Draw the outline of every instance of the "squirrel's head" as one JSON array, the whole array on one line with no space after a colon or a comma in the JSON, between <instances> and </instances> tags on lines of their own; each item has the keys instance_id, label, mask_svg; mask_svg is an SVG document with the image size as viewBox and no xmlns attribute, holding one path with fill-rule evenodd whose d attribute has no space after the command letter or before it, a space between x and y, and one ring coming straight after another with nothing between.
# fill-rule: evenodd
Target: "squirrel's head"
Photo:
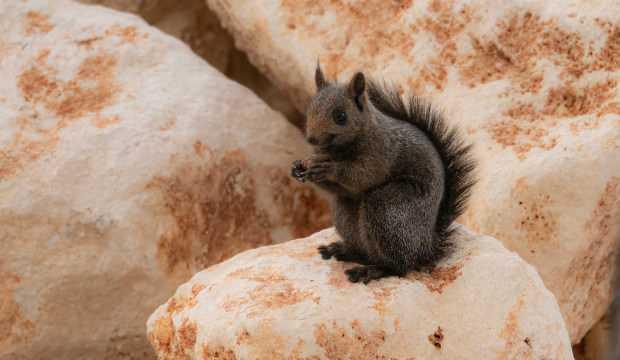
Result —
<instances>
[{"instance_id":1,"label":"squirrel's head","mask_svg":"<svg viewBox=\"0 0 620 360\"><path fill-rule=\"evenodd\" d=\"M355 141L368 125L370 118L370 114L366 92L366 82L364 74L358 71L351 79L348 84L341 85L329 83L325 78L319 64L317 64L315 79L317 90L306 111L306 120L305 135L308 142L315 146L324 148L345 146Z\"/></svg>"}]
</instances>

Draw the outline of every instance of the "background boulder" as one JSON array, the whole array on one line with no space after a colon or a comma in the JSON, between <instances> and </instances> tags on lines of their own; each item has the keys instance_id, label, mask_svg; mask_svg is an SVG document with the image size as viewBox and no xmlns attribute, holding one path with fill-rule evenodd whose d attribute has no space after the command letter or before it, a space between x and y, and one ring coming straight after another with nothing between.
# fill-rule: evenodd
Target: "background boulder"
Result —
<instances>
[{"instance_id":1,"label":"background boulder","mask_svg":"<svg viewBox=\"0 0 620 360\"><path fill-rule=\"evenodd\" d=\"M0 359L42 359L144 358L148 348L143 326L149 313L194 272L247 249L309 234L330 224L326 202L311 187L299 185L289 178L290 162L309 153L300 132L248 90L225 78L179 41L158 31L134 16L99 7L85 6L66 1L33 0L0 2L0 186Z\"/></svg>"},{"instance_id":2,"label":"background boulder","mask_svg":"<svg viewBox=\"0 0 620 360\"><path fill-rule=\"evenodd\" d=\"M196 54L200 56L228 77L251 89L273 109L282 113L289 121L297 126L302 126L303 120L301 112L297 110L285 92L279 89L249 62L245 53L236 48L232 36L221 26L218 18L207 6L204 0L77 0L83 3L106 6L117 10L130 12L141 16L150 24L188 44Z\"/></svg>"}]
</instances>

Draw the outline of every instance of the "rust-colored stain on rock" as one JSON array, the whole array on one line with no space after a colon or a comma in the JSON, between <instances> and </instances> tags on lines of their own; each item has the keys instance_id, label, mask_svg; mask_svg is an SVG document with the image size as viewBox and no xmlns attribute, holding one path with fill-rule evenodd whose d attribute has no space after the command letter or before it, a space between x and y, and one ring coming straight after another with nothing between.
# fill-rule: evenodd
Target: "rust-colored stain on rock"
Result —
<instances>
[{"instance_id":1,"label":"rust-colored stain on rock","mask_svg":"<svg viewBox=\"0 0 620 360\"><path fill-rule=\"evenodd\" d=\"M598 118L604 116L608 114L613 114L620 115L620 102L616 101L609 103L602 108L597 114Z\"/></svg>"},{"instance_id":2,"label":"rust-colored stain on rock","mask_svg":"<svg viewBox=\"0 0 620 360\"><path fill-rule=\"evenodd\" d=\"M172 344L174 339L175 332L174 327L171 316L168 314L164 316L159 318L155 322L148 335L149 340L152 345L157 352L165 354L170 354L173 348Z\"/></svg>"},{"instance_id":3,"label":"rust-colored stain on rock","mask_svg":"<svg viewBox=\"0 0 620 360\"><path fill-rule=\"evenodd\" d=\"M464 6L456 13L453 1L446 1L434 0L430 2L428 9L430 15L423 17L420 21L420 28L431 33L439 44L446 44L462 33L466 26L472 21L473 12L470 6Z\"/></svg>"},{"instance_id":4,"label":"rust-colored stain on rock","mask_svg":"<svg viewBox=\"0 0 620 360\"><path fill-rule=\"evenodd\" d=\"M59 118L61 123L80 117L88 113L100 111L112 103L120 87L115 80L115 75L117 60L110 54L104 52L88 57L82 61L74 78L68 81L59 80L56 76L57 70L51 66L43 65L34 65L18 76L18 86L26 100L34 105L40 104Z\"/></svg>"},{"instance_id":5,"label":"rust-colored stain on rock","mask_svg":"<svg viewBox=\"0 0 620 360\"><path fill-rule=\"evenodd\" d=\"M22 280L15 274L0 270L0 351L5 348L15 344L23 344L28 343L35 334L36 330L34 323L30 320L24 318L20 305L16 301L14 297L14 290Z\"/></svg>"},{"instance_id":6,"label":"rust-colored stain on rock","mask_svg":"<svg viewBox=\"0 0 620 360\"><path fill-rule=\"evenodd\" d=\"M305 343L302 339L299 339L288 358L290 360L318 360L322 359L318 356L313 356L305 357L302 355L302 351Z\"/></svg>"},{"instance_id":7,"label":"rust-colored stain on rock","mask_svg":"<svg viewBox=\"0 0 620 360\"><path fill-rule=\"evenodd\" d=\"M31 108L15 119L12 140L0 150L0 179L14 175L24 168L27 164L40 158L43 154L51 152L60 140L60 131L76 120L90 113L97 113L113 103L121 88L115 80L116 60L112 55L102 52L84 59L78 68L73 78L67 81L58 78L56 68L45 63L50 51L44 48L36 56L33 62L18 77L17 86ZM109 125L109 119L102 124L95 121L95 125Z\"/></svg>"},{"instance_id":8,"label":"rust-colored stain on rock","mask_svg":"<svg viewBox=\"0 0 620 360\"><path fill-rule=\"evenodd\" d=\"M274 328L273 320L267 316L259 319L252 328L251 333L242 328L237 334L235 343L238 345L234 349L244 348L247 353L254 359L284 359L311 360L302 357L300 358L295 357L293 349L290 354L285 354L286 345L285 340L286 333L284 334Z\"/></svg>"},{"instance_id":9,"label":"rust-colored stain on rock","mask_svg":"<svg viewBox=\"0 0 620 360\"><path fill-rule=\"evenodd\" d=\"M536 65L539 60L546 58L559 67L563 69L563 76L573 78L581 76L585 70L585 54L584 45L578 33L568 31L561 28L554 19L543 20L537 15L529 11L516 11L505 19L500 19L496 25L498 35L496 40L490 40L476 37L472 37L473 52L464 58L461 76L472 86L485 83L492 80L507 78L511 81L514 90L526 93L537 93L541 89L542 75Z\"/></svg>"},{"instance_id":10,"label":"rust-colored stain on rock","mask_svg":"<svg viewBox=\"0 0 620 360\"><path fill-rule=\"evenodd\" d=\"M524 233L529 245L528 248L535 248L537 245L545 243L553 243L558 241L558 224L555 215L550 208L554 204L551 195L534 191L532 191L531 187L527 182L526 178L522 177L516 181L511 194L515 205L520 209L520 215L515 218L515 227Z\"/></svg>"},{"instance_id":11,"label":"rust-colored stain on rock","mask_svg":"<svg viewBox=\"0 0 620 360\"><path fill-rule=\"evenodd\" d=\"M116 115L105 117L99 115L96 115L91 119L91 123L96 127L100 129L103 129L111 125L117 124L120 123L120 116Z\"/></svg>"},{"instance_id":12,"label":"rust-colored stain on rock","mask_svg":"<svg viewBox=\"0 0 620 360\"><path fill-rule=\"evenodd\" d=\"M36 33L47 33L51 31L54 27L49 20L49 16L35 11L28 11L25 16L24 26L24 30L27 35L32 35Z\"/></svg>"},{"instance_id":13,"label":"rust-colored stain on rock","mask_svg":"<svg viewBox=\"0 0 620 360\"><path fill-rule=\"evenodd\" d=\"M175 222L161 235L158 245L158 253L169 273L178 269L184 271L206 267L224 260L239 252L272 243L271 229L278 226L290 226L294 236L303 237L328 224L328 206L319 198L314 189L295 184L287 179L282 169L264 168L253 171L242 150L233 150L217 154L205 144L199 141L193 144L194 153L206 159L199 164L189 161L185 164L175 162L173 175L156 177L147 185L147 189L159 191L162 195L164 208ZM268 176L272 181L275 207L279 215L276 219L270 219L268 212L257 205L257 186L254 179L258 176Z\"/></svg>"},{"instance_id":14,"label":"rust-colored stain on rock","mask_svg":"<svg viewBox=\"0 0 620 360\"><path fill-rule=\"evenodd\" d=\"M239 345L240 345L245 342L250 338L250 333L245 329L243 329L239 331L236 336L236 344Z\"/></svg>"},{"instance_id":15,"label":"rust-colored stain on rock","mask_svg":"<svg viewBox=\"0 0 620 360\"><path fill-rule=\"evenodd\" d=\"M327 76L334 77L352 63L341 56L350 43L355 43L360 47L355 50L357 65L366 69L374 68L373 62L380 63L382 59L387 60L393 58L396 54L408 57L413 47L413 39L409 34L409 30L398 27L398 20L410 7L413 0L389 1L376 0L361 2L351 2L324 0L305 0L301 1L293 0L282 0L282 8L288 29L295 32L301 37L323 39L327 53L322 59ZM347 19L347 22L339 22L337 26L343 26L342 30L331 34L319 28L318 22L324 13L335 13L334 19ZM366 62L360 65L359 61ZM376 60L371 63L370 59Z\"/></svg>"},{"instance_id":16,"label":"rust-colored stain on rock","mask_svg":"<svg viewBox=\"0 0 620 360\"><path fill-rule=\"evenodd\" d=\"M467 55L464 59L460 71L461 76L470 87L474 87L478 84L482 84L503 78L510 70L513 65L510 57L495 43L483 43L480 39L474 38L472 40L473 53Z\"/></svg>"},{"instance_id":17,"label":"rust-colored stain on rock","mask_svg":"<svg viewBox=\"0 0 620 360\"><path fill-rule=\"evenodd\" d=\"M188 297L182 296L176 296L170 299L167 303L167 309L168 313L177 313L182 311L188 308L194 307L197 303L196 296L193 295Z\"/></svg>"},{"instance_id":18,"label":"rust-colored stain on rock","mask_svg":"<svg viewBox=\"0 0 620 360\"><path fill-rule=\"evenodd\" d=\"M280 212L281 224L292 227L292 234L294 238L302 238L310 235L317 231L331 226L330 208L327 201L319 197L318 193L311 187L300 184L292 179L289 174L284 172L280 169L272 169L267 173L272 185L285 191L276 191L273 199Z\"/></svg>"},{"instance_id":19,"label":"rust-colored stain on rock","mask_svg":"<svg viewBox=\"0 0 620 360\"><path fill-rule=\"evenodd\" d=\"M506 19L500 19L497 24L497 37L492 40L482 37L471 36L472 51L467 54L459 54L457 64L462 79L472 87L495 80L508 79L510 88L505 95L520 94L536 94L541 92L544 76L538 65L540 61L546 59L560 70L562 85L546 90L544 94L545 105L541 108L528 101L521 101L504 113L504 117L489 123L488 130L493 139L504 147L512 149L519 159L524 159L528 152L534 148L549 150L556 146L557 138L550 136L550 129L558 125L557 117L572 117L589 114L604 113L604 108L613 111L614 107L608 107L607 102L615 96L618 81L608 80L600 83L585 85L578 82L585 74L602 69L611 71L619 66L610 54L617 54L620 47L614 40L618 37L619 30L610 24L600 23L601 27L605 28L608 36L605 46L595 54L593 50L586 52L586 46L578 33L562 29L554 19L543 20L537 15L527 11L514 13ZM587 126L571 125L573 133L598 127L598 122L590 122Z\"/></svg>"},{"instance_id":20,"label":"rust-colored stain on rock","mask_svg":"<svg viewBox=\"0 0 620 360\"><path fill-rule=\"evenodd\" d=\"M392 287L382 287L380 288L372 288L372 295L375 301L372 307L380 316L384 316L390 312L387 305L391 301L393 293L396 289Z\"/></svg>"},{"instance_id":21,"label":"rust-colored stain on rock","mask_svg":"<svg viewBox=\"0 0 620 360\"><path fill-rule=\"evenodd\" d=\"M115 25L106 30L105 35L108 36L115 36L120 38L123 42L128 43L135 43L140 37L147 38L148 34L147 33L139 34L135 26L125 26Z\"/></svg>"},{"instance_id":22,"label":"rust-colored stain on rock","mask_svg":"<svg viewBox=\"0 0 620 360\"><path fill-rule=\"evenodd\" d=\"M178 167L172 176L157 176L147 185L147 189L160 191L163 197L163 206L173 218L174 224L162 234L158 244L158 255L163 261L167 271L172 272L179 267L186 271L196 268L203 268L221 261L239 252L273 242L269 233L271 225L267 213L256 206L256 186L245 156L240 150L227 152L208 161L203 166L190 163Z\"/></svg>"},{"instance_id":23,"label":"rust-colored stain on rock","mask_svg":"<svg viewBox=\"0 0 620 360\"><path fill-rule=\"evenodd\" d=\"M520 336L519 325L519 318L525 301L522 295L521 295L508 313L503 327L499 336L505 342L504 347L498 357L498 359L532 359L532 347L528 344L524 342Z\"/></svg>"},{"instance_id":24,"label":"rust-colored stain on rock","mask_svg":"<svg viewBox=\"0 0 620 360\"><path fill-rule=\"evenodd\" d=\"M438 326L436 331L432 334L428 336L428 338L429 342L436 348L440 350L442 346L442 342L444 338L443 329L439 326Z\"/></svg>"},{"instance_id":25,"label":"rust-colored stain on rock","mask_svg":"<svg viewBox=\"0 0 620 360\"><path fill-rule=\"evenodd\" d=\"M161 317L156 320L153 325L148 334L149 341L154 349L163 359L170 360L182 360L188 358L187 353L192 350L196 342L197 334L197 325L189 320L185 318L179 327L175 328L171 314L167 312Z\"/></svg>"},{"instance_id":26,"label":"rust-colored stain on rock","mask_svg":"<svg viewBox=\"0 0 620 360\"><path fill-rule=\"evenodd\" d=\"M166 310L168 314L174 314L191 308L197 305L197 296L207 287L202 284L194 284L191 289L191 293L187 295L177 294L168 300Z\"/></svg>"},{"instance_id":27,"label":"rust-colored stain on rock","mask_svg":"<svg viewBox=\"0 0 620 360\"><path fill-rule=\"evenodd\" d=\"M613 273L614 256L617 244L616 240L620 235L620 225L617 221L620 217L620 177L613 177L608 180L588 221L585 225L585 231L588 236L587 247L579 253L583 255L572 260L567 273L573 275L565 279L563 286L567 293L572 294L569 290L582 287L586 284L591 284L587 293L578 297L574 295L565 300L571 305L563 304L570 310L566 315L575 326L574 332L587 331L584 327L589 325L583 321L583 313L602 313L605 309L600 307L598 299L610 297L611 291L611 281Z\"/></svg>"},{"instance_id":28,"label":"rust-colored stain on rock","mask_svg":"<svg viewBox=\"0 0 620 360\"><path fill-rule=\"evenodd\" d=\"M215 360L213 359L221 360L237 360L237 357L232 349L228 349L222 346L210 346L207 344L203 344L202 360Z\"/></svg>"},{"instance_id":29,"label":"rust-colored stain on rock","mask_svg":"<svg viewBox=\"0 0 620 360\"><path fill-rule=\"evenodd\" d=\"M536 110L532 104L522 103L516 103L504 113L505 117L503 120L491 123L487 128L489 133L494 140L505 148L512 148L516 155L520 160L524 159L527 153L535 147L546 150L554 148L557 144L557 137L549 135L548 124L545 124L543 116Z\"/></svg>"},{"instance_id":30,"label":"rust-colored stain on rock","mask_svg":"<svg viewBox=\"0 0 620 360\"><path fill-rule=\"evenodd\" d=\"M76 40L75 43L79 46L85 47L86 48L91 49L95 43L105 38L101 36L93 36L79 40Z\"/></svg>"},{"instance_id":31,"label":"rust-colored stain on rock","mask_svg":"<svg viewBox=\"0 0 620 360\"><path fill-rule=\"evenodd\" d=\"M312 291L303 291L296 289L292 282L285 282L277 285L274 284L270 285L264 284L260 285L250 292L249 295L253 306L258 305L264 309L277 308L296 304L308 299L317 300ZM263 310L257 312L256 310L247 315L252 316L259 315ZM277 292L274 292L273 286L280 288Z\"/></svg>"},{"instance_id":32,"label":"rust-colored stain on rock","mask_svg":"<svg viewBox=\"0 0 620 360\"><path fill-rule=\"evenodd\" d=\"M603 19L596 19L597 24L604 32L607 36L606 41L603 47L599 52L592 66L593 71L594 70L616 71L620 69L620 24L602 20Z\"/></svg>"},{"instance_id":33,"label":"rust-colored stain on rock","mask_svg":"<svg viewBox=\"0 0 620 360\"><path fill-rule=\"evenodd\" d=\"M192 284L191 292L194 297L198 296L199 293L203 291L206 287L205 285L201 284L194 284L193 286Z\"/></svg>"},{"instance_id":34,"label":"rust-colored stain on rock","mask_svg":"<svg viewBox=\"0 0 620 360\"><path fill-rule=\"evenodd\" d=\"M594 114L602 108L604 104L617 95L617 81L609 79L605 81L583 87L579 87L566 83L559 87L550 89L542 113L546 115L552 115L556 117L571 117L589 114Z\"/></svg>"},{"instance_id":35,"label":"rust-colored stain on rock","mask_svg":"<svg viewBox=\"0 0 620 360\"><path fill-rule=\"evenodd\" d=\"M379 348L385 343L386 337L385 331L381 330L369 331L365 330L361 325L359 321L355 320L350 323L350 326L343 326L334 321L327 324L323 323L316 326L314 330L314 336L316 344L320 346L323 350L327 359L337 359L346 358L364 360L376 359L387 360L389 358L381 354Z\"/></svg>"},{"instance_id":36,"label":"rust-colored stain on rock","mask_svg":"<svg viewBox=\"0 0 620 360\"><path fill-rule=\"evenodd\" d=\"M422 272L414 272L409 275L410 278L421 282L426 286L429 291L441 294L446 287L462 275L461 270L464 264L460 262L453 265L445 267L435 267L430 273Z\"/></svg>"},{"instance_id":37,"label":"rust-colored stain on rock","mask_svg":"<svg viewBox=\"0 0 620 360\"><path fill-rule=\"evenodd\" d=\"M439 91L443 90L447 82L448 67L457 63L457 48L455 38L463 32L466 27L473 19L473 10L468 6L464 6L458 12L453 8L455 3L434 0L429 5L429 14L417 22L419 26L415 26L414 30L422 29L432 34L439 49L437 56L430 58L415 77L410 82L411 87L418 93L422 94L425 93L425 85L429 84L434 86Z\"/></svg>"},{"instance_id":38,"label":"rust-colored stain on rock","mask_svg":"<svg viewBox=\"0 0 620 360\"><path fill-rule=\"evenodd\" d=\"M179 327L177 334L179 341L180 346L184 349L190 349L195 345L196 341L197 329L197 325L193 322L189 321L188 319L184 319L183 323Z\"/></svg>"},{"instance_id":39,"label":"rust-colored stain on rock","mask_svg":"<svg viewBox=\"0 0 620 360\"><path fill-rule=\"evenodd\" d=\"M229 274L228 277L242 279L252 281L259 284L246 294L240 294L232 298L225 299L222 307L227 311L238 311L241 305L247 305L247 316L251 318L263 314L265 310L279 308L296 304L306 300L311 300L316 303L320 299L311 291L297 289L292 281L282 274L282 270L272 266L257 269L255 268L241 268Z\"/></svg>"}]
</instances>

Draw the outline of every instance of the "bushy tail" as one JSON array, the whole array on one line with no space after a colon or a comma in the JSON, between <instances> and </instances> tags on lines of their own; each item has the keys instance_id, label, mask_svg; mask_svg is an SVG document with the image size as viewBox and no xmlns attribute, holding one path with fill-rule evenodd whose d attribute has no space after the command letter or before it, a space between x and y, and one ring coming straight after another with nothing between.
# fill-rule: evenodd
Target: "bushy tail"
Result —
<instances>
[{"instance_id":1,"label":"bushy tail","mask_svg":"<svg viewBox=\"0 0 620 360\"><path fill-rule=\"evenodd\" d=\"M455 127L449 127L444 118L427 103L412 95L405 104L394 86L379 85L373 81L369 81L368 92L369 99L377 110L393 118L411 123L425 133L433 144L440 156L444 165L445 173L445 187L435 228L440 239L446 241L453 232L451 225L464 211L475 181L473 174L475 167L475 163L471 156L471 145L466 145L463 139Z\"/></svg>"}]
</instances>

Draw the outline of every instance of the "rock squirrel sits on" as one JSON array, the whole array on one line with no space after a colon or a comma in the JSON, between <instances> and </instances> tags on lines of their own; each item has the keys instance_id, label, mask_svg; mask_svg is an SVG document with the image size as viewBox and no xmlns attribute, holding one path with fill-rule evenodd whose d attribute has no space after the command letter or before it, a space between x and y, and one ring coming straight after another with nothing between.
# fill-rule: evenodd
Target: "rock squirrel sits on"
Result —
<instances>
[{"instance_id":1,"label":"rock squirrel sits on","mask_svg":"<svg viewBox=\"0 0 620 360\"><path fill-rule=\"evenodd\" d=\"M298 160L293 163L292 175L300 181L311 181L334 195L333 212L336 230L343 240L318 248L324 260L334 257L338 260L363 264L345 271L351 282L367 282L389 276L402 276L413 270L430 270L449 250L453 222L463 211L474 181L472 175L474 164L470 156L470 146L466 146L455 129L450 129L441 116L428 105L413 96L406 104L396 91L366 80L361 72L356 73L347 85L330 84L325 78L318 64L315 75L317 91L306 112L306 139L316 150L309 160Z\"/></svg>"}]
</instances>

